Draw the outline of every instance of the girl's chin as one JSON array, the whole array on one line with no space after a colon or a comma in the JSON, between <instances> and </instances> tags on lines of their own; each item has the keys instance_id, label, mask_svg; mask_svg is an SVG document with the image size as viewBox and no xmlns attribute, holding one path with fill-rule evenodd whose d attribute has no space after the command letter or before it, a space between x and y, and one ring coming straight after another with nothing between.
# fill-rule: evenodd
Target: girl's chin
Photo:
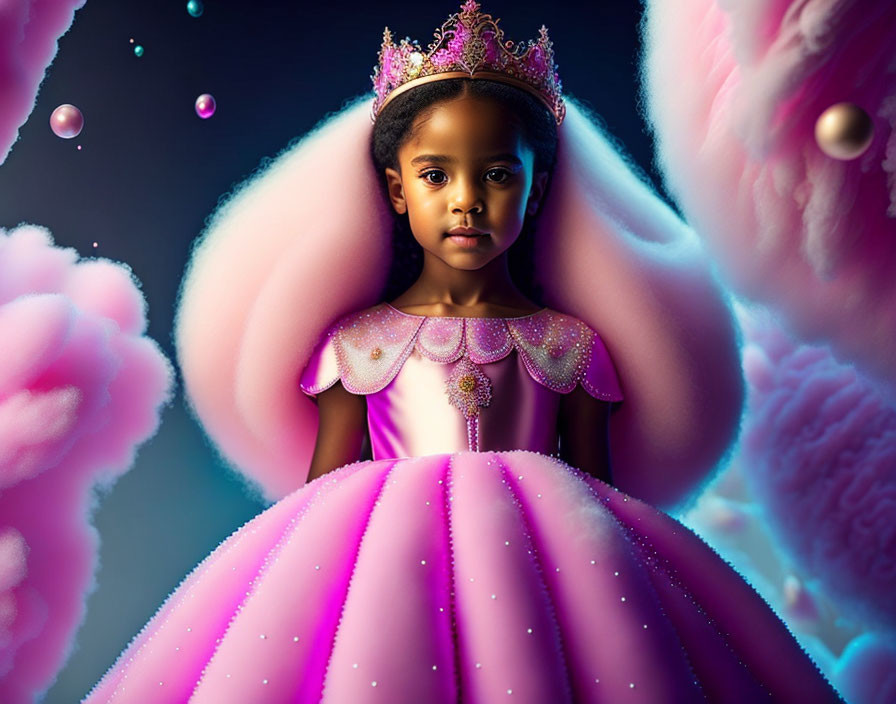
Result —
<instances>
[{"instance_id":1,"label":"girl's chin","mask_svg":"<svg viewBox=\"0 0 896 704\"><path fill-rule=\"evenodd\" d=\"M487 256L483 253L479 253L478 257L475 253L460 252L443 258L443 261L451 267L460 270L473 271L481 269L491 262L495 258L492 256Z\"/></svg>"}]
</instances>

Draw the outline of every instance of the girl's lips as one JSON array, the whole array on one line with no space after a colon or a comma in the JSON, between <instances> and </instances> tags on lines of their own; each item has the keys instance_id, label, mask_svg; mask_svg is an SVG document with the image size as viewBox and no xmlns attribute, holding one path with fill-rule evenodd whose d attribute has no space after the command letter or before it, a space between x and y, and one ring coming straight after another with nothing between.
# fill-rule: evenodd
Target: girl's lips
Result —
<instances>
[{"instance_id":1,"label":"girl's lips","mask_svg":"<svg viewBox=\"0 0 896 704\"><path fill-rule=\"evenodd\" d=\"M447 235L479 235L488 234L478 229L470 227L456 226L447 231Z\"/></svg>"},{"instance_id":2,"label":"girl's lips","mask_svg":"<svg viewBox=\"0 0 896 704\"><path fill-rule=\"evenodd\" d=\"M449 235L447 238L462 248L467 248L469 249L477 247L481 241L485 239L485 235Z\"/></svg>"}]
</instances>

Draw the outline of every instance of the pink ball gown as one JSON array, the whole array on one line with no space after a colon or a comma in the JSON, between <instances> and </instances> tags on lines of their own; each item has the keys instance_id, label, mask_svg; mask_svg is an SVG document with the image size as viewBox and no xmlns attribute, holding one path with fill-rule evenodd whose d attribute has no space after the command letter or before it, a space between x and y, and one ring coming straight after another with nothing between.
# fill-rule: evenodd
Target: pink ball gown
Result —
<instances>
[{"instance_id":1,"label":"pink ball gown","mask_svg":"<svg viewBox=\"0 0 896 704\"><path fill-rule=\"evenodd\" d=\"M229 537L183 581L85 700L91 704L118 702L405 704L752 702L829 702L842 701L769 607L712 549L671 517L552 457L558 445L559 398L581 384L590 395L612 402L622 398L612 361L598 335L580 320L546 309L518 318L439 318L411 315L381 304L341 319L328 330L301 376L301 390L312 396L340 381L348 391L366 395L372 459L346 465L310 482L269 508Z\"/></svg>"}]
</instances>

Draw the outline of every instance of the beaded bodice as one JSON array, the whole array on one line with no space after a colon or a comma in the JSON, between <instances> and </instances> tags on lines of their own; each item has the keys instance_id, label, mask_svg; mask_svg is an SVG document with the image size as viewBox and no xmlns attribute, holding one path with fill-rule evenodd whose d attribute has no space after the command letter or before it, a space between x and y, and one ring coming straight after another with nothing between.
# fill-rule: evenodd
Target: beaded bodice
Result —
<instances>
[{"instance_id":1,"label":"beaded bodice","mask_svg":"<svg viewBox=\"0 0 896 704\"><path fill-rule=\"evenodd\" d=\"M311 397L340 381L348 392L367 395L369 431L374 459L421 455L462 450L528 449L549 454L557 451L557 423L560 397L581 384L590 395L607 402L623 399L610 356L596 332L577 318L548 309L517 318L428 317L408 314L385 303L343 317L327 330L302 373L300 388Z\"/></svg>"}]
</instances>

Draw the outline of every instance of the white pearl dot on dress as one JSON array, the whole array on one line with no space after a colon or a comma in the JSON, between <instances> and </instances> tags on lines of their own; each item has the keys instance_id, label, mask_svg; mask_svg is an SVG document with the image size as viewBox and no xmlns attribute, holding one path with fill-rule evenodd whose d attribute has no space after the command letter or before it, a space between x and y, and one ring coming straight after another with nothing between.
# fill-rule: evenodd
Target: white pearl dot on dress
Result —
<instances>
[{"instance_id":1,"label":"white pearl dot on dress","mask_svg":"<svg viewBox=\"0 0 896 704\"><path fill-rule=\"evenodd\" d=\"M377 682L372 680L371 685L375 687L376 685L377 687Z\"/></svg>"}]
</instances>

